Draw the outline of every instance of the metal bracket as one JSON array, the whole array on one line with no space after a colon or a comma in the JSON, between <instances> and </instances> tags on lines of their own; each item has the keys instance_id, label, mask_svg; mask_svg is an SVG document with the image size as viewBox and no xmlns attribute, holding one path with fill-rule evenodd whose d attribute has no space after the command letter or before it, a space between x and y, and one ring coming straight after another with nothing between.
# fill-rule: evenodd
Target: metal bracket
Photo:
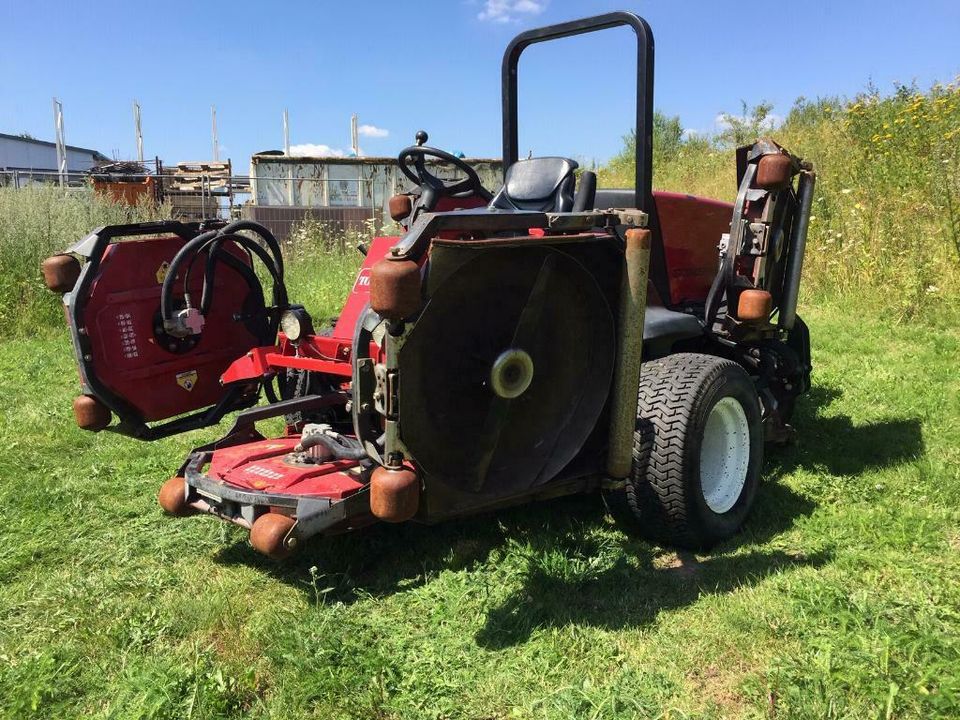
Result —
<instances>
[{"instance_id":1,"label":"metal bracket","mask_svg":"<svg viewBox=\"0 0 960 720\"><path fill-rule=\"evenodd\" d=\"M297 521L285 540L288 546L290 541L304 540L322 532L351 517L369 513L369 485L353 494L339 501L334 501L324 498L302 498L297 507Z\"/></svg>"}]
</instances>

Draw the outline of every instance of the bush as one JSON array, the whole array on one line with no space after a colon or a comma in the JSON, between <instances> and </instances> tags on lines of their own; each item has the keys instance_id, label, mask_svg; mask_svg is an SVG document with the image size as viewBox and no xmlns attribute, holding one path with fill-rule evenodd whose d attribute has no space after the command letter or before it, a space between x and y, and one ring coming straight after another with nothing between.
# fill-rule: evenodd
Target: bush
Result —
<instances>
[{"instance_id":1,"label":"bush","mask_svg":"<svg viewBox=\"0 0 960 720\"><path fill-rule=\"evenodd\" d=\"M798 100L783 125L769 133L781 144L815 164L818 182L804 268L803 292L808 297L834 296L857 299L902 320L921 313L954 316L960 308L960 87L955 84L936 85L924 93L914 87L900 86L887 97L872 88L850 101L834 99ZM685 141L671 154L654 153L654 181L657 188L732 200L736 193L733 137L728 134ZM633 166L622 155L599 172L601 186L632 186Z\"/></svg>"}]
</instances>

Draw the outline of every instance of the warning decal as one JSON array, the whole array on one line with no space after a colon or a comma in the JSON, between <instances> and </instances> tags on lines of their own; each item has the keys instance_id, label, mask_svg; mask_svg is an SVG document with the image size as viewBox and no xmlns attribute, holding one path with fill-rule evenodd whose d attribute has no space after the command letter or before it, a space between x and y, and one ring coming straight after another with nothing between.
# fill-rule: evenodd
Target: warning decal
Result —
<instances>
[{"instance_id":1,"label":"warning decal","mask_svg":"<svg viewBox=\"0 0 960 720\"><path fill-rule=\"evenodd\" d=\"M198 375L196 370L184 372L176 374L176 383L182 388L188 391L192 391L197 381Z\"/></svg>"}]
</instances>

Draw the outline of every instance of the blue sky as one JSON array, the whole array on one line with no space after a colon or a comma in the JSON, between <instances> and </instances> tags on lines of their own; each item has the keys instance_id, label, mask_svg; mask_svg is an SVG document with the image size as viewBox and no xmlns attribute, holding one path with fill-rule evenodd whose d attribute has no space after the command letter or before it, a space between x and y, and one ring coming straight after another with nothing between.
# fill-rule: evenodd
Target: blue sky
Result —
<instances>
[{"instance_id":1,"label":"blue sky","mask_svg":"<svg viewBox=\"0 0 960 720\"><path fill-rule=\"evenodd\" d=\"M504 46L520 30L615 9L633 10L649 21L656 39L656 106L698 132L714 130L717 113L738 110L741 102L773 101L776 113L784 116L797 96L853 95L869 82L886 91L896 82L948 82L960 73L960 4L957 0L753 2L586 0L470 0L262 2L60 2L0 0L0 132L26 132L43 139L53 139L52 95L63 101L67 142L124 158L136 156L131 103L136 97L142 106L146 156L158 155L168 163L211 158L210 105L216 104L222 157L231 157L238 172L245 172L251 152L282 147L281 110L290 110L291 143L348 150L350 113L372 128L360 140L365 155L395 155L421 127L430 132L431 144L475 156L500 156L499 65ZM521 62L521 150L603 160L618 150L621 136L631 127L632 35L625 29L528 49Z\"/></svg>"}]
</instances>

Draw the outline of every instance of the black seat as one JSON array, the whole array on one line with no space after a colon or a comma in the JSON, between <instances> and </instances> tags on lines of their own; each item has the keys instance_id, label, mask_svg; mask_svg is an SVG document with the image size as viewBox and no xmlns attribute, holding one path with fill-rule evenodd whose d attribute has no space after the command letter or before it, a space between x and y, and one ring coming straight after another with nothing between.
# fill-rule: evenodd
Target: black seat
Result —
<instances>
[{"instance_id":1,"label":"black seat","mask_svg":"<svg viewBox=\"0 0 960 720\"><path fill-rule=\"evenodd\" d=\"M559 157L543 157L517 161L508 168L503 187L496 193L489 206L498 209L549 212L570 212L574 206L575 169L579 166L575 160Z\"/></svg>"},{"instance_id":2,"label":"black seat","mask_svg":"<svg viewBox=\"0 0 960 720\"><path fill-rule=\"evenodd\" d=\"M635 207L636 203L635 191L632 189L597 189L595 197L595 209L604 210L614 208L630 208Z\"/></svg>"}]
</instances>

